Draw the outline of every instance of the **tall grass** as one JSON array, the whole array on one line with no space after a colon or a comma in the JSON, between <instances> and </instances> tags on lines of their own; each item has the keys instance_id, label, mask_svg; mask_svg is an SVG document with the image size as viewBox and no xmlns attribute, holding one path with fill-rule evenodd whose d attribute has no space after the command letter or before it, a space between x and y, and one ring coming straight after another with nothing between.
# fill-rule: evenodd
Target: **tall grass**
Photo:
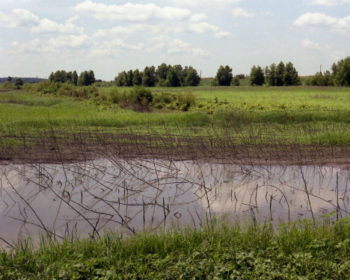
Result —
<instances>
[{"instance_id":1,"label":"tall grass","mask_svg":"<svg viewBox=\"0 0 350 280\"><path fill-rule=\"evenodd\" d=\"M260 227L252 226L230 226L219 224L198 229L174 229L167 232L153 233L146 233L130 237L106 233L102 238L59 243L43 240L39 248L32 247L29 242L20 244L13 250L0 253L0 279L350 279L350 221L345 219L332 224L326 221L314 224L308 221L282 225L277 229L268 224Z\"/></svg>"}]
</instances>

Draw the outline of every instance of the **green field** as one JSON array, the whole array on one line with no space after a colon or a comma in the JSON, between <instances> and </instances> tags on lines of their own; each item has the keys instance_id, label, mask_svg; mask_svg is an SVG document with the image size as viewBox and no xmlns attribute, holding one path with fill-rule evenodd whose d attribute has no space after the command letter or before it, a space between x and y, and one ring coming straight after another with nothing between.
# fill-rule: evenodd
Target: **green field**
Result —
<instances>
[{"instance_id":1,"label":"green field","mask_svg":"<svg viewBox=\"0 0 350 280\"><path fill-rule=\"evenodd\" d=\"M348 219L338 221L333 224L326 220L316 224L306 221L288 225L282 225L275 230L272 226L266 225L261 227L249 226L243 229L238 226L208 226L198 230L190 229L175 229L165 233L150 233L127 237L120 235L106 235L102 238L60 243L47 241L43 241L40 247L35 249L28 243L19 244L9 252L0 251L0 279L349 279L350 275L350 225Z\"/></svg>"},{"instance_id":2,"label":"green field","mask_svg":"<svg viewBox=\"0 0 350 280\"><path fill-rule=\"evenodd\" d=\"M350 90L346 88L317 88L295 87L272 88L266 87L198 87L194 88L155 88L151 90L155 97L164 94L176 95L181 94L189 94L194 97L195 103L188 108L186 112L169 104L162 104L160 109L153 107L146 112L138 112L107 101L111 88L98 88L99 94L95 99L80 99L63 96L41 95L24 90L4 92L0 92L0 135L7 136L6 141L3 145L10 143L10 136L29 135L38 135L41 131L50 129L71 132L78 130L97 130L108 132L132 131L134 133L151 133L201 136L212 135L214 130L216 135L230 135L239 144L254 143L268 144L275 143L330 145L345 145L350 144ZM120 88L118 92L129 91L131 89Z\"/></svg>"}]
</instances>

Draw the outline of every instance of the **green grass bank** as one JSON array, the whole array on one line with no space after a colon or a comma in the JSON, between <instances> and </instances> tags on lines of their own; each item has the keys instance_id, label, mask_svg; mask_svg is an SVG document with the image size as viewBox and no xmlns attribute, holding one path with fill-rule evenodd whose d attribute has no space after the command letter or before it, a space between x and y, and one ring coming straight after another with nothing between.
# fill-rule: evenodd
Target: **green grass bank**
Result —
<instances>
[{"instance_id":1,"label":"green grass bank","mask_svg":"<svg viewBox=\"0 0 350 280\"><path fill-rule=\"evenodd\" d=\"M305 221L273 228L270 224L260 227L249 226L244 229L237 226L232 227L219 225L197 229L176 229L163 233L146 233L141 235L126 237L109 234L99 239L57 243L45 241L36 250L27 243L18 246L10 251L0 253L0 279L350 279L350 224L348 218L332 223L325 221L314 224L309 221Z\"/></svg>"}]
</instances>

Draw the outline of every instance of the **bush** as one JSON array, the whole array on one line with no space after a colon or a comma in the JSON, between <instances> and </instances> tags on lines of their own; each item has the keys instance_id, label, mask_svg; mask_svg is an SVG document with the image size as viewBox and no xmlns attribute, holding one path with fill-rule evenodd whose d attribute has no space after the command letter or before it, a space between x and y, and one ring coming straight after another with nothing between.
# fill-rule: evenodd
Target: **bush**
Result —
<instances>
[{"instance_id":1,"label":"bush","mask_svg":"<svg viewBox=\"0 0 350 280\"><path fill-rule=\"evenodd\" d=\"M334 81L329 71L324 72L326 73L317 73L306 81L306 85L311 86L334 86Z\"/></svg>"},{"instance_id":2,"label":"bush","mask_svg":"<svg viewBox=\"0 0 350 280\"><path fill-rule=\"evenodd\" d=\"M125 96L124 101L124 106L129 107L130 107L135 110L139 111L143 111L151 109L149 107L153 100L153 96L151 91L145 88L141 87L135 87L129 94Z\"/></svg>"},{"instance_id":3,"label":"bush","mask_svg":"<svg viewBox=\"0 0 350 280\"><path fill-rule=\"evenodd\" d=\"M195 99L194 95L190 92L186 92L184 93L178 93L177 95L178 105L182 111L188 111L190 107L195 105Z\"/></svg>"},{"instance_id":4,"label":"bush","mask_svg":"<svg viewBox=\"0 0 350 280\"><path fill-rule=\"evenodd\" d=\"M111 89L109 92L109 94L107 98L108 101L113 104L119 104L121 103L123 99L123 95L116 89Z\"/></svg>"},{"instance_id":5,"label":"bush","mask_svg":"<svg viewBox=\"0 0 350 280\"><path fill-rule=\"evenodd\" d=\"M14 84L12 82L8 81L6 82L1 86L5 89L15 89L16 88Z\"/></svg>"}]
</instances>

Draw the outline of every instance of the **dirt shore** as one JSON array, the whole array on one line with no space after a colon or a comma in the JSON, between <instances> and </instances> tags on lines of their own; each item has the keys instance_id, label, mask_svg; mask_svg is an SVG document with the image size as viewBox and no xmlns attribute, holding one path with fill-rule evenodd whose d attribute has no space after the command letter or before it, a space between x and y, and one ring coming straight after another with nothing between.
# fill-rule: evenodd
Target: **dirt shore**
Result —
<instances>
[{"instance_id":1,"label":"dirt shore","mask_svg":"<svg viewBox=\"0 0 350 280\"><path fill-rule=\"evenodd\" d=\"M64 163L91 160L99 158L114 157L130 159L135 158L148 158L178 160L198 160L210 162L216 162L240 164L265 165L329 165L350 168L350 146L341 147L327 146L292 145L238 145L227 139L220 139L197 137L185 137L142 135L125 134L121 135L101 135L93 137L79 134L66 137L51 137L47 136L23 139L23 145L0 148L0 164L41 163Z\"/></svg>"}]
</instances>

